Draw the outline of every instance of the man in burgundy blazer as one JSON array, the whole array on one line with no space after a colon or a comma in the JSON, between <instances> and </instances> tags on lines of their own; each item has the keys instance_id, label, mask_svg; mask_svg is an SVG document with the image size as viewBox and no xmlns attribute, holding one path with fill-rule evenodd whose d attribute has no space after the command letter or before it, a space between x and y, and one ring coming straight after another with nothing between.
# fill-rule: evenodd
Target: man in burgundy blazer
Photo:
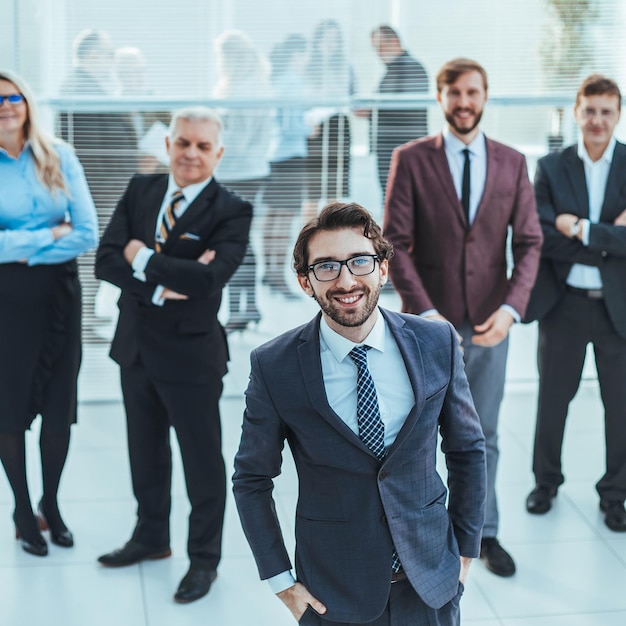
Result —
<instances>
[{"instance_id":1,"label":"man in burgundy blazer","mask_svg":"<svg viewBox=\"0 0 626 626\"><path fill-rule=\"evenodd\" d=\"M477 62L467 59L454 59L443 66L437 76L437 98L446 117L447 125L442 134L404 144L394 152L387 190L384 227L387 238L394 244L395 255L390 264L390 274L395 287L402 299L403 311L452 322L463 342L466 373L486 438L488 484L486 517L480 554L490 570L499 576L509 576L515 573L515 562L497 541L498 513L495 491L496 470L498 457L497 426L500 404L503 397L509 327L524 315L539 263L542 235L536 212L534 196L523 155L508 147L486 138L479 125L488 90L486 71ZM510 275L507 268L506 244L510 227L513 265Z\"/></svg>"}]
</instances>

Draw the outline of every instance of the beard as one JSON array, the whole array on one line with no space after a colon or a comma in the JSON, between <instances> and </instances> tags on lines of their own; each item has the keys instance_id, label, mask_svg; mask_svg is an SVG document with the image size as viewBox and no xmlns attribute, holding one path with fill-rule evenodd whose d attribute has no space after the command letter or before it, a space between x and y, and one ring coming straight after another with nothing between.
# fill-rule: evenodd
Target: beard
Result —
<instances>
[{"instance_id":1,"label":"beard","mask_svg":"<svg viewBox=\"0 0 626 626\"><path fill-rule=\"evenodd\" d=\"M452 113L446 113L445 118L449 125L459 134L463 135L471 133L478 125L481 120L483 112L482 110L474 114L473 122L471 126L465 127L459 127L456 122L454 115L459 109L455 109Z\"/></svg>"},{"instance_id":2,"label":"beard","mask_svg":"<svg viewBox=\"0 0 626 626\"><path fill-rule=\"evenodd\" d=\"M322 294L313 293L313 297L326 315L336 323L345 327L357 327L363 325L370 317L377 307L382 284L378 284L373 290L366 286L349 291L335 291ZM359 307L347 310L338 307L332 299L336 296L347 296L360 293L363 296Z\"/></svg>"}]
</instances>

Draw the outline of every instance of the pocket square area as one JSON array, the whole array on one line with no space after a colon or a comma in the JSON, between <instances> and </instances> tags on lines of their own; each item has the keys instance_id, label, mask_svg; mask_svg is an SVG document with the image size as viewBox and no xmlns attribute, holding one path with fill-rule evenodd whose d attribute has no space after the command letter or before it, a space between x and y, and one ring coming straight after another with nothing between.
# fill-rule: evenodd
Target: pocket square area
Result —
<instances>
[{"instance_id":1,"label":"pocket square area","mask_svg":"<svg viewBox=\"0 0 626 626\"><path fill-rule=\"evenodd\" d=\"M180 239L198 241L200 240L200 236L194 233L186 232L180 236Z\"/></svg>"}]
</instances>

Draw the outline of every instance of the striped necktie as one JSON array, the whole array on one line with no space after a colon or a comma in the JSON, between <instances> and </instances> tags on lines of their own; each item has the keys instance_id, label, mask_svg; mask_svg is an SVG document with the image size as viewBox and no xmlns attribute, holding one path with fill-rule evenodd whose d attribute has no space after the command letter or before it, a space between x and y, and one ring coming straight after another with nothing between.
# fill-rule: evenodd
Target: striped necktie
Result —
<instances>
[{"instance_id":1,"label":"striped necktie","mask_svg":"<svg viewBox=\"0 0 626 626\"><path fill-rule=\"evenodd\" d=\"M179 189L173 192L171 201L164 212L155 243L155 251L160 252L168 238L176 223L176 219L177 219L175 211L177 207L184 198L184 194Z\"/></svg>"},{"instance_id":2,"label":"striped necktie","mask_svg":"<svg viewBox=\"0 0 626 626\"><path fill-rule=\"evenodd\" d=\"M387 453L384 442L384 424L381 417L375 385L367 364L367 352L371 346L360 345L352 349L349 355L357 367L357 419L359 436L364 443L375 455L379 460L383 460ZM394 546L392 554L392 570L397 573L401 567L401 562Z\"/></svg>"}]
</instances>

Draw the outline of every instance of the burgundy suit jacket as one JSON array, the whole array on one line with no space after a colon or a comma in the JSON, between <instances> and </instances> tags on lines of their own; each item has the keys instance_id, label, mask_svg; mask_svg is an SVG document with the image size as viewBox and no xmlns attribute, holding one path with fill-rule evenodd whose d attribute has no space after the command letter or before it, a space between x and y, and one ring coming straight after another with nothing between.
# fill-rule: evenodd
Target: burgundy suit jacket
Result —
<instances>
[{"instance_id":1,"label":"burgundy suit jacket","mask_svg":"<svg viewBox=\"0 0 626 626\"><path fill-rule=\"evenodd\" d=\"M482 323L503 304L509 305L523 317L538 268L542 239L533 190L529 180L524 155L510 148L487 138L487 172L485 188L472 226L468 229L461 202L457 196L445 153L443 135L411 141L394 151L386 195L384 226L386 237L393 243L395 254L390 263L390 274L394 285L402 299L403 311L418 314L430 309L435 309L457 327L467 318L473 325ZM509 226L512 226L511 245L514 266L509 277L507 270L506 244Z\"/></svg>"}]
</instances>

